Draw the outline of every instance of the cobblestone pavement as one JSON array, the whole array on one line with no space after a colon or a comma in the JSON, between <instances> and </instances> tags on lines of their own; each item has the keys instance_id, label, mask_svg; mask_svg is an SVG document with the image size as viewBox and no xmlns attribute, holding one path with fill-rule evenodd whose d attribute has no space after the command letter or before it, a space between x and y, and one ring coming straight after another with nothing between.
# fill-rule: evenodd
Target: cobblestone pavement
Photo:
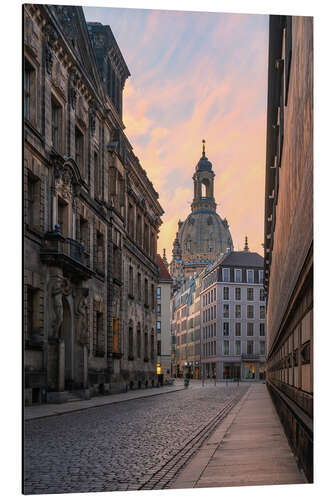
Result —
<instances>
[{"instance_id":1,"label":"cobblestone pavement","mask_svg":"<svg viewBox=\"0 0 333 500\"><path fill-rule=\"evenodd\" d=\"M26 422L25 427L24 466L24 491L27 494L127 490L136 490L143 486L149 473L153 474L180 450L196 432L204 427L222 408L228 397L237 393L246 391L249 385L242 383L238 388L236 384L224 384L210 385L203 387L199 384L194 384L187 390L95 408L64 415Z\"/></svg>"}]
</instances>

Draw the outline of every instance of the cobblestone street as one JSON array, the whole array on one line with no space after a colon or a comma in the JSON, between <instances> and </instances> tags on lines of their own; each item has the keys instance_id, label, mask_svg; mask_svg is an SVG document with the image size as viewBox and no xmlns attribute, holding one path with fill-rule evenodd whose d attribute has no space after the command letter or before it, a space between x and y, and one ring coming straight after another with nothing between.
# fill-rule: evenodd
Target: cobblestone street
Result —
<instances>
[{"instance_id":1,"label":"cobblestone street","mask_svg":"<svg viewBox=\"0 0 333 500\"><path fill-rule=\"evenodd\" d=\"M26 494L126 490L137 490L144 486L148 478L154 474L188 443L191 438L202 429L216 416L231 397L245 393L249 385L242 383L238 388L236 384L217 384L216 388L212 383L203 387L198 383L192 383L188 390L128 401L74 413L27 422L25 426L25 443L24 490Z\"/></svg>"}]
</instances>

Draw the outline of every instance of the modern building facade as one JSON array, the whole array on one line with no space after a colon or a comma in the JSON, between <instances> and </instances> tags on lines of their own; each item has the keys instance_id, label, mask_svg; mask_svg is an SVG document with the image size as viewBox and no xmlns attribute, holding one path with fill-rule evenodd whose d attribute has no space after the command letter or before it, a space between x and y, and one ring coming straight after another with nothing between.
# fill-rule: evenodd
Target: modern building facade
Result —
<instances>
[{"instance_id":1,"label":"modern building facade","mask_svg":"<svg viewBox=\"0 0 333 500\"><path fill-rule=\"evenodd\" d=\"M233 244L228 223L226 219L222 219L216 211L216 206L214 195L214 180L215 174L212 168L212 164L206 156L205 149L205 140L203 144L202 156L196 166L193 177L194 189L194 194L193 201L191 205L191 212L184 222L178 221L178 231L173 246L173 258L170 264L170 273L175 283L175 288L179 287L185 281L197 274L198 274L210 264L216 261L222 253L228 250L233 250Z\"/></svg>"},{"instance_id":2,"label":"modern building facade","mask_svg":"<svg viewBox=\"0 0 333 500\"><path fill-rule=\"evenodd\" d=\"M179 290L173 295L171 303L171 317L173 364L173 375L182 377L188 372L196 378L205 378L252 380L256 381L265 379L266 365L266 303L263 285L263 258L255 252L249 252L247 242L244 251L227 253L200 273L189 280L185 281Z\"/></svg>"},{"instance_id":3,"label":"modern building facade","mask_svg":"<svg viewBox=\"0 0 333 500\"><path fill-rule=\"evenodd\" d=\"M171 333L170 310L170 303L173 281L168 271L165 253L163 260L159 254L157 256L157 263L159 270L158 284L156 296L157 318L156 328L157 336L157 371L159 382L163 384L171 378Z\"/></svg>"},{"instance_id":4,"label":"modern building facade","mask_svg":"<svg viewBox=\"0 0 333 500\"><path fill-rule=\"evenodd\" d=\"M24 26L24 351L26 404L48 401L65 401L70 391L79 391L84 398L97 392L118 391L131 387L156 384L156 289L158 281L158 268L156 262L156 242L163 211L158 201L158 196L136 156L124 132L122 117L122 93L129 71L109 26L86 22L81 8L27 4L23 6Z\"/></svg>"},{"instance_id":5,"label":"modern building facade","mask_svg":"<svg viewBox=\"0 0 333 500\"><path fill-rule=\"evenodd\" d=\"M172 296L171 303L171 320L172 342L172 374L176 377L183 377L188 373L195 379L200 379L201 353L201 338L200 301L201 279L201 274L183 283L180 289Z\"/></svg>"},{"instance_id":6,"label":"modern building facade","mask_svg":"<svg viewBox=\"0 0 333 500\"><path fill-rule=\"evenodd\" d=\"M263 259L258 253L248 251L247 242L244 251L229 252L213 265L208 268L202 280L201 296L201 339L202 345L201 352L202 374L203 378L212 377L219 379L259 380L265 378L266 344L266 310L263 283Z\"/></svg>"},{"instance_id":7,"label":"modern building facade","mask_svg":"<svg viewBox=\"0 0 333 500\"><path fill-rule=\"evenodd\" d=\"M267 295L267 382L290 442L309 481L313 479L313 19L308 17L270 16L267 125L266 181L265 204L265 288Z\"/></svg>"}]
</instances>

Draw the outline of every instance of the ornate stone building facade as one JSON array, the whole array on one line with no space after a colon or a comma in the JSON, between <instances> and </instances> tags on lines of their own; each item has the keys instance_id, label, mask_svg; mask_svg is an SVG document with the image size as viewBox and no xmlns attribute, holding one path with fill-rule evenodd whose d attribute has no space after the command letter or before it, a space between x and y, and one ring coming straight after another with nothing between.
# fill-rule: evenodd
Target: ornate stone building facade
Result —
<instances>
[{"instance_id":1,"label":"ornate stone building facade","mask_svg":"<svg viewBox=\"0 0 333 500\"><path fill-rule=\"evenodd\" d=\"M203 149L201 158L196 166L193 177L194 185L194 196L191 208L191 213L184 222L179 221L177 234L173 244L173 256L170 266L170 272L175 284L176 288L180 286L183 281L200 272L209 264L215 261L220 255L228 250L233 250L233 244L227 220L220 217L216 211L216 205L214 195L214 179L215 175L212 169L212 164L205 155L205 142L203 139Z\"/></svg>"},{"instance_id":2,"label":"ornate stone building facade","mask_svg":"<svg viewBox=\"0 0 333 500\"><path fill-rule=\"evenodd\" d=\"M266 171L265 212L265 288L267 295L267 378L268 386L295 454L309 481L313 481L313 19L309 17L270 16L269 38Z\"/></svg>"},{"instance_id":3,"label":"ornate stone building facade","mask_svg":"<svg viewBox=\"0 0 333 500\"><path fill-rule=\"evenodd\" d=\"M122 117L122 91L129 72L110 27L95 23L86 23L82 9L78 7L27 5L23 6L24 20L24 336L25 400L27 404L44 401L65 401L70 391L80 391L81 396L88 397L96 392L115 391L156 383L156 309L155 302L158 273L156 262L157 237L163 211L158 201L158 195L141 166L124 132Z\"/></svg>"}]
</instances>

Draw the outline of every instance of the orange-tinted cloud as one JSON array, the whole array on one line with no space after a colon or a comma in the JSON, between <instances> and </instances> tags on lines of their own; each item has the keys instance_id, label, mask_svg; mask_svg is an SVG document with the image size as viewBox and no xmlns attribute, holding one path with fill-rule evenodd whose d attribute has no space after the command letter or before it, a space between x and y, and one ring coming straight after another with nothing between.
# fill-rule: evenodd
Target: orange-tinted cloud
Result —
<instances>
[{"instance_id":1,"label":"orange-tinted cloud","mask_svg":"<svg viewBox=\"0 0 333 500\"><path fill-rule=\"evenodd\" d=\"M201 154L201 139L206 138L206 151L215 172L215 197L220 215L228 219L235 249L243 247L245 234L249 239L250 249L262 253L264 214L264 183L268 34L268 20L266 16L155 11L134 11L123 9L102 9L104 17L96 18L98 9L94 9L94 19L110 25L129 65L132 76L126 84L124 95L124 120L127 134L142 165L160 195L160 202L165 212L159 238L159 252L166 248L169 261L178 221L189 215L193 192L192 174Z\"/></svg>"}]
</instances>

